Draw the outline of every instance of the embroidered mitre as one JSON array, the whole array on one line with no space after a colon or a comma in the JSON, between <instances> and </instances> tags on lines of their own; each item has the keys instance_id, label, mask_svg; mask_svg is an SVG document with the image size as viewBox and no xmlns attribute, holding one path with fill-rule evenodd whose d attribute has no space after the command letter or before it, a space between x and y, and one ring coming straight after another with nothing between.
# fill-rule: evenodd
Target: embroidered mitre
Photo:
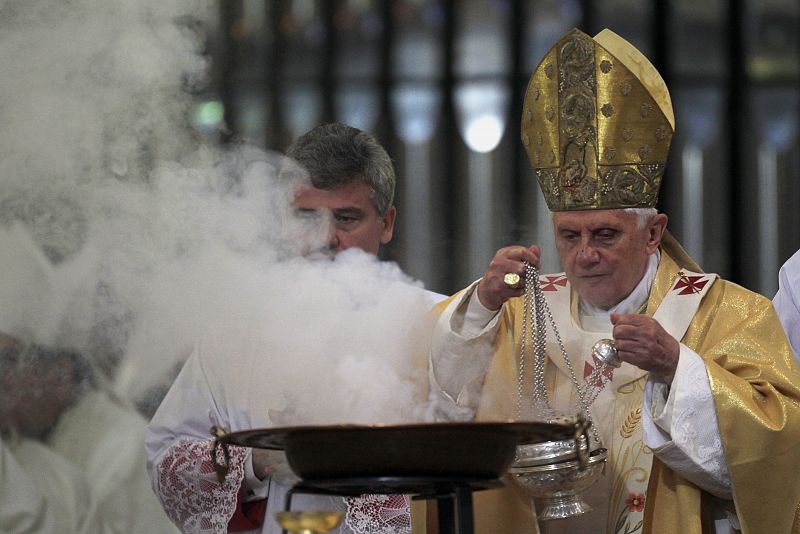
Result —
<instances>
[{"instance_id":1,"label":"embroidered mitre","mask_svg":"<svg viewBox=\"0 0 800 534\"><path fill-rule=\"evenodd\" d=\"M608 29L603 30L594 39L574 28L560 39L546 54L532 75L525 96L521 128L522 140L550 210L555 211L644 207L655 207L674 129L674 116L668 91L663 80L651 63L632 45Z\"/></svg>"}]
</instances>

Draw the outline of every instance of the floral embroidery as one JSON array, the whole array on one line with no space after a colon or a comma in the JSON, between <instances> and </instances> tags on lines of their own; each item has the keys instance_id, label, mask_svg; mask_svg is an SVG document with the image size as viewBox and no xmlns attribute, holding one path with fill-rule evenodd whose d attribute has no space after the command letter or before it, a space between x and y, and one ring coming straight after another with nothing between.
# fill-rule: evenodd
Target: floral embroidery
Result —
<instances>
[{"instance_id":1,"label":"floral embroidery","mask_svg":"<svg viewBox=\"0 0 800 534\"><path fill-rule=\"evenodd\" d=\"M640 494L630 493L626 499L625 503L627 507L630 512L641 512L644 508L644 494Z\"/></svg>"},{"instance_id":2,"label":"floral embroidery","mask_svg":"<svg viewBox=\"0 0 800 534\"><path fill-rule=\"evenodd\" d=\"M631 526L629 519L630 514L634 513L643 512L645 501L645 495L642 493L636 493L630 492L625 500L625 505L620 512L613 531L616 534L631 534L640 530L643 524L642 520Z\"/></svg>"},{"instance_id":3,"label":"floral embroidery","mask_svg":"<svg viewBox=\"0 0 800 534\"><path fill-rule=\"evenodd\" d=\"M641 417L643 391L646 377L642 377L623 388L617 389L619 401L615 408L614 426L615 430L612 436L608 436L611 445L614 474L611 485L611 497L608 510L607 532L617 534L641 534L643 526L643 512L645 504L646 487L650 472L652 460L652 451L643 443Z\"/></svg>"}]
</instances>

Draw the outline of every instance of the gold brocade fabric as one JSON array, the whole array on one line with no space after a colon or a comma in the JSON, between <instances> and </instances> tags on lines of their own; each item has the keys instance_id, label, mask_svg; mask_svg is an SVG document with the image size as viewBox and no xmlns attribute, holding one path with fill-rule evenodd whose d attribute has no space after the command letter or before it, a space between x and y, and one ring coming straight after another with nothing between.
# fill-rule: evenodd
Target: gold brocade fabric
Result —
<instances>
[{"instance_id":1,"label":"gold brocade fabric","mask_svg":"<svg viewBox=\"0 0 800 534\"><path fill-rule=\"evenodd\" d=\"M521 127L521 137L550 211L644 207L655 207L674 129L674 118L667 88L657 71L635 47L609 30L605 30L593 39L574 28L560 39L544 57L532 75L526 92Z\"/></svg>"},{"instance_id":2,"label":"gold brocade fabric","mask_svg":"<svg viewBox=\"0 0 800 534\"><path fill-rule=\"evenodd\" d=\"M769 300L727 281L717 280L704 298L682 341L705 360L716 407L722 440L733 486L736 508L743 532L760 534L785 533L800 534L800 388L800 372L794 362L785 335ZM655 459L646 496L644 524L641 532L666 534L713 532L713 519L710 514L711 496ZM522 299L512 299L501 311L499 331L494 344L494 360L485 381L477 419L488 420L513 418L516 407L516 355L519 350L512 334L522 314ZM475 529L476 534L537 533L538 526L532 514L529 497L510 483L504 489L474 493ZM662 248L661 260L648 302L648 314L659 307L680 269L667 248ZM436 532L429 523L428 533ZM605 529L599 525L596 533ZM529 391L529 378L525 387Z\"/></svg>"},{"instance_id":3,"label":"gold brocade fabric","mask_svg":"<svg viewBox=\"0 0 800 534\"><path fill-rule=\"evenodd\" d=\"M674 261L679 267L696 273L700 273L704 272L696 262L691 258L682 246L672 235L668 228L664 230L661 241L661 249L665 251Z\"/></svg>"},{"instance_id":4,"label":"gold brocade fabric","mask_svg":"<svg viewBox=\"0 0 800 534\"><path fill-rule=\"evenodd\" d=\"M800 477L798 473L800 456L800 375L782 328L769 300L730 282L719 279L709 291L682 341L705 359L734 492L736 509L744 533L800 533ZM707 496L698 488L657 461L651 475L645 519L645 532L662 533L687 532L706 532L710 519L704 506ZM650 295L648 309L658 304L670 288L678 268L668 255L662 255L662 261Z\"/></svg>"}]
</instances>

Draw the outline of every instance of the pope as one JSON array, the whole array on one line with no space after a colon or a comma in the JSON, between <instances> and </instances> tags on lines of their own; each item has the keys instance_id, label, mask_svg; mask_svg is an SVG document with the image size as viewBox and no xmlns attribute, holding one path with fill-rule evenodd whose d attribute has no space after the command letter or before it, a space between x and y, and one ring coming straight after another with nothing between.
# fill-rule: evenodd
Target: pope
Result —
<instances>
[{"instance_id":1,"label":"pope","mask_svg":"<svg viewBox=\"0 0 800 534\"><path fill-rule=\"evenodd\" d=\"M593 38L572 29L548 51L532 75L524 100L521 138L552 216L555 245L565 272L539 277L538 283L561 339L549 334L543 373L549 402L558 411L576 413L580 405L575 385L602 388L588 410L609 459L601 478L584 496L594 511L575 517L538 522L528 495L514 487L476 494L476 532L683 532L799 532L800 479L795 474L800 458L800 375L770 300L700 269L667 230L668 217L655 209L676 122L667 88L657 71L634 46L607 29ZM445 418L514 419L518 405L531 407L533 354L521 351L524 314L523 298L527 268L539 266L541 249L535 246L507 246L496 253L482 278L442 304L431 354L431 394ZM592 345L605 338L614 340L621 366L604 368L592 353ZM520 417L541 416L529 407Z\"/></svg>"}]
</instances>

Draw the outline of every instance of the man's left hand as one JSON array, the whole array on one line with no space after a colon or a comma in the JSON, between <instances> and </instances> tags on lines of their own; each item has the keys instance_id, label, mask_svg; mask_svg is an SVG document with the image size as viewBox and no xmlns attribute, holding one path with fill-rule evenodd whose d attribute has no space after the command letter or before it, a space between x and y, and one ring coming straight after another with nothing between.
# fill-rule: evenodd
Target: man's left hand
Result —
<instances>
[{"instance_id":1,"label":"man's left hand","mask_svg":"<svg viewBox=\"0 0 800 534\"><path fill-rule=\"evenodd\" d=\"M679 342L669 334L663 328L656 320L649 316L634 314L611 314L610 318L613 325L613 337L620 359L651 373L654 379L671 385L677 368L680 350Z\"/></svg>"},{"instance_id":2,"label":"man's left hand","mask_svg":"<svg viewBox=\"0 0 800 534\"><path fill-rule=\"evenodd\" d=\"M292 471L289 465L284 452L280 451L255 448L252 451L252 465L254 474L260 481L270 476L282 484L291 486L299 480L297 476Z\"/></svg>"}]
</instances>

